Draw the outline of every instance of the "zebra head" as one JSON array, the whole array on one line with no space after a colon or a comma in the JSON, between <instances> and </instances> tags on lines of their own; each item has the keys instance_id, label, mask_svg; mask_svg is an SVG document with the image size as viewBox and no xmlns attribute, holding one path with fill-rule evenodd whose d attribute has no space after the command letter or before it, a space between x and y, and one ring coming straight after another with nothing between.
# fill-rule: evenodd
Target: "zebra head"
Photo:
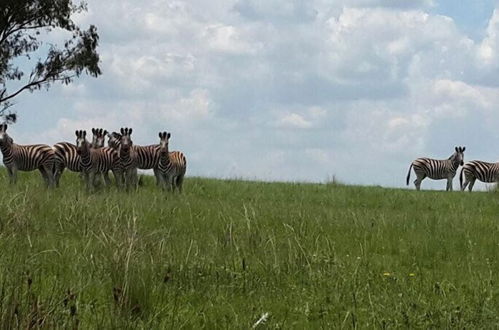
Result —
<instances>
[{"instance_id":1,"label":"zebra head","mask_svg":"<svg viewBox=\"0 0 499 330\"><path fill-rule=\"evenodd\" d=\"M122 150L127 151L132 147L133 143L132 138L131 140L132 128L121 128L120 133L121 131L121 137L120 141L121 147Z\"/></svg>"},{"instance_id":2,"label":"zebra head","mask_svg":"<svg viewBox=\"0 0 499 330\"><path fill-rule=\"evenodd\" d=\"M12 143L12 139L6 132L8 125L5 123L4 123L0 125L0 145L5 145L9 143L9 142Z\"/></svg>"},{"instance_id":3,"label":"zebra head","mask_svg":"<svg viewBox=\"0 0 499 330\"><path fill-rule=\"evenodd\" d=\"M168 153L169 151L168 145L171 134L166 132L159 132L159 136L160 140L159 147L160 153Z\"/></svg>"},{"instance_id":4,"label":"zebra head","mask_svg":"<svg viewBox=\"0 0 499 330\"><path fill-rule=\"evenodd\" d=\"M77 153L81 155L83 151L85 151L88 147L88 142L86 139L86 131L84 130L76 130L75 133L76 137L76 141Z\"/></svg>"},{"instance_id":5,"label":"zebra head","mask_svg":"<svg viewBox=\"0 0 499 330\"><path fill-rule=\"evenodd\" d=\"M104 146L105 142L105 139L107 132L108 131L101 128L92 128L93 137L92 140L91 147L97 149L97 148L101 148Z\"/></svg>"},{"instance_id":6,"label":"zebra head","mask_svg":"<svg viewBox=\"0 0 499 330\"><path fill-rule=\"evenodd\" d=\"M451 157L451 158L453 161L453 163L463 166L464 164L464 155L465 147L455 147L455 152Z\"/></svg>"},{"instance_id":7,"label":"zebra head","mask_svg":"<svg viewBox=\"0 0 499 330\"><path fill-rule=\"evenodd\" d=\"M121 139L121 134L120 134L116 132L111 132L113 133L107 133L108 141L108 146L114 149L118 149L120 147Z\"/></svg>"}]
</instances>

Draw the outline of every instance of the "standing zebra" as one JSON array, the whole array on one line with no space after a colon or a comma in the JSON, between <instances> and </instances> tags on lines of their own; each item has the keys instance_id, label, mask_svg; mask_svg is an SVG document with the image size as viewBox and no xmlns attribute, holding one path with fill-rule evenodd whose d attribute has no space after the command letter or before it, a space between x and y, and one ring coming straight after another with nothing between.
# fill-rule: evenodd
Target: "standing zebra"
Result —
<instances>
[{"instance_id":1,"label":"standing zebra","mask_svg":"<svg viewBox=\"0 0 499 330\"><path fill-rule=\"evenodd\" d=\"M419 158L413 161L408 172L406 182L408 186L409 184L411 169L414 166L414 171L417 177L414 183L417 190L420 190L421 183L424 178L428 177L435 180L447 179L447 184L446 191L453 191L452 181L459 166L464 164L464 155L465 147L455 147L455 151L447 160L438 160L427 158Z\"/></svg>"},{"instance_id":2,"label":"standing zebra","mask_svg":"<svg viewBox=\"0 0 499 330\"><path fill-rule=\"evenodd\" d=\"M87 186L87 190L93 188L96 175L106 173L110 170L113 171L117 185L121 187L122 179L122 172L118 154L114 149L106 147L95 149L91 148L89 143L86 139L86 131L80 130L75 132L77 138L76 141L77 151L81 158L81 167ZM110 182L106 180L108 186Z\"/></svg>"},{"instance_id":3,"label":"standing zebra","mask_svg":"<svg viewBox=\"0 0 499 330\"><path fill-rule=\"evenodd\" d=\"M149 145L145 146L133 145L132 148L132 155L135 159L136 165L138 169L153 169L156 180L156 184L159 185L160 181L158 167L160 155L159 154L159 145ZM113 133L108 134L109 139L108 142L108 146L118 151L119 152L121 146L121 142L122 134L115 132L111 132Z\"/></svg>"},{"instance_id":4,"label":"standing zebra","mask_svg":"<svg viewBox=\"0 0 499 330\"><path fill-rule=\"evenodd\" d=\"M81 158L77 151L77 147L73 144L68 142L59 142L54 145L55 154L54 167L53 172L55 184L58 188L60 179L65 168L67 168L71 171L76 172L81 172ZM103 147L105 142L105 138L107 131L100 128L92 128L93 137L91 147L96 149ZM104 179L108 182L109 178L107 177L107 173L104 174Z\"/></svg>"},{"instance_id":5,"label":"standing zebra","mask_svg":"<svg viewBox=\"0 0 499 330\"><path fill-rule=\"evenodd\" d=\"M460 176L460 182L461 190L464 191L469 184L469 190L471 193L476 180L488 183L499 182L499 163L492 163L481 161L475 160L469 162L464 165L461 171ZM465 179L464 184L463 183L463 174Z\"/></svg>"},{"instance_id":6,"label":"standing zebra","mask_svg":"<svg viewBox=\"0 0 499 330\"><path fill-rule=\"evenodd\" d=\"M124 182L126 189L132 187L136 188L138 183L137 170L137 158L135 155L135 150L133 147L133 142L131 138L132 128L121 128L121 135L119 153L120 162L124 177Z\"/></svg>"},{"instance_id":7,"label":"standing zebra","mask_svg":"<svg viewBox=\"0 0 499 330\"><path fill-rule=\"evenodd\" d=\"M92 144L92 148L100 148L104 147L105 143L105 137L106 137L108 133L107 130L105 130L101 128L92 128L92 130L93 136L91 146Z\"/></svg>"},{"instance_id":8,"label":"standing zebra","mask_svg":"<svg viewBox=\"0 0 499 330\"><path fill-rule=\"evenodd\" d=\"M54 150L50 146L42 144L32 145L19 145L14 143L12 138L6 133L8 127L5 123L0 125L0 149L3 155L3 162L7 170L11 184L15 184L17 181L17 171L32 171L38 168L47 186L49 187L53 185L53 176L52 171L54 159Z\"/></svg>"},{"instance_id":9,"label":"standing zebra","mask_svg":"<svg viewBox=\"0 0 499 330\"><path fill-rule=\"evenodd\" d=\"M172 134L165 132L160 132L159 135L160 141L159 145L160 157L158 168L163 189L171 188L174 193L176 187L180 194L182 191L182 186L183 180L186 170L186 158L182 152L178 151L169 152L169 139Z\"/></svg>"}]
</instances>

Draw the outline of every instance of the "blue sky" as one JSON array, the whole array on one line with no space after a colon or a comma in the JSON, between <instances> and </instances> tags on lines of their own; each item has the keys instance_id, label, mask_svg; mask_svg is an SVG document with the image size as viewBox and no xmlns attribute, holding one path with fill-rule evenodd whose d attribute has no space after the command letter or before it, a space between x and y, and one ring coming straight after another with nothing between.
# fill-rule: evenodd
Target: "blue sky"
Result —
<instances>
[{"instance_id":1,"label":"blue sky","mask_svg":"<svg viewBox=\"0 0 499 330\"><path fill-rule=\"evenodd\" d=\"M489 0L462 0L458 1L454 0L442 0L436 2L434 6L431 10L432 13L448 16L452 18L460 29L471 37L477 39L482 38L497 1Z\"/></svg>"},{"instance_id":2,"label":"blue sky","mask_svg":"<svg viewBox=\"0 0 499 330\"><path fill-rule=\"evenodd\" d=\"M333 176L346 183L400 187L405 185L405 178L410 162L420 156L447 158L456 145L466 145L465 159L499 160L499 150L493 146L499 139L499 14L496 1L376 0L292 0L144 1L106 1L88 0L89 12L76 17L82 27L95 24L99 31L103 75L97 79L85 77L68 86L53 86L50 90L24 94L15 101L20 121L10 130L18 143L73 141L75 129L96 127L117 130L122 126L133 127L135 143L156 144L158 131L167 130L172 133L171 147L187 154L190 175L221 177L241 177L250 179L323 182ZM424 181L424 188L444 188L446 183ZM56 33L50 40L56 42L62 37Z\"/></svg>"}]
</instances>

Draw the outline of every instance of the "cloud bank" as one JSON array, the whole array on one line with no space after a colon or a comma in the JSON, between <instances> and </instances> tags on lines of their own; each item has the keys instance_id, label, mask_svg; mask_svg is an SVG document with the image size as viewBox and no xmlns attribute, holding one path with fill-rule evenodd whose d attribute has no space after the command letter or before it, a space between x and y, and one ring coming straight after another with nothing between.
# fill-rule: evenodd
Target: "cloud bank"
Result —
<instances>
[{"instance_id":1,"label":"cloud bank","mask_svg":"<svg viewBox=\"0 0 499 330\"><path fill-rule=\"evenodd\" d=\"M462 32L451 17L431 13L438 1L366 0L312 1L219 0L215 1L103 1L89 0L89 12L78 17L78 22L84 26L91 23L99 27L103 76L98 79L84 78L69 86L55 87L48 92L23 95L15 106L22 120L11 130L19 142L54 142L74 139L74 130L99 126L115 130L122 126L134 127L135 142L141 144L156 143L158 130L169 130L172 134L172 148L182 150L188 157L190 175L275 180L323 181L334 175L346 183L403 186L410 162L421 155L446 159L457 145L467 145L466 159L498 160L499 153L494 146L499 140L499 9L493 12L481 39L473 39ZM425 181L423 187L445 187L445 182L431 184Z\"/></svg>"}]
</instances>

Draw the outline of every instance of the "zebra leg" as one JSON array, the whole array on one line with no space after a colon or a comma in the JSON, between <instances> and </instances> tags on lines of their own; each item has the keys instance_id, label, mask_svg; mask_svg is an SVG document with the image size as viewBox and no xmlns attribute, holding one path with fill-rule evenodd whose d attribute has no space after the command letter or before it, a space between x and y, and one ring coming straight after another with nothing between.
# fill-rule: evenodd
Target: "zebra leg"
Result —
<instances>
[{"instance_id":1,"label":"zebra leg","mask_svg":"<svg viewBox=\"0 0 499 330\"><path fill-rule=\"evenodd\" d=\"M182 174L178 176L176 182L177 187L179 191L179 194L183 193L182 192L182 188L184 176L183 174Z\"/></svg>"},{"instance_id":2,"label":"zebra leg","mask_svg":"<svg viewBox=\"0 0 499 330\"><path fill-rule=\"evenodd\" d=\"M111 184L111 180L110 180L108 171L105 171L102 175L104 179L104 181L106 185L106 186L110 186Z\"/></svg>"},{"instance_id":3,"label":"zebra leg","mask_svg":"<svg viewBox=\"0 0 499 330\"><path fill-rule=\"evenodd\" d=\"M157 181L157 186L161 188L164 191L168 190L167 189L167 180L164 174L158 172Z\"/></svg>"},{"instance_id":4,"label":"zebra leg","mask_svg":"<svg viewBox=\"0 0 499 330\"><path fill-rule=\"evenodd\" d=\"M155 178L156 178L156 184L157 186L161 186L162 182L163 182L162 179L162 175L159 170L158 168L154 168L153 170Z\"/></svg>"},{"instance_id":5,"label":"zebra leg","mask_svg":"<svg viewBox=\"0 0 499 330\"><path fill-rule=\"evenodd\" d=\"M469 192L472 192L473 187L476 180L476 178L473 178L473 179L469 181Z\"/></svg>"},{"instance_id":6,"label":"zebra leg","mask_svg":"<svg viewBox=\"0 0 499 330\"><path fill-rule=\"evenodd\" d=\"M425 174L421 175L417 173L416 172L417 177L414 182L415 186L417 191L419 191L421 186L421 183L426 176Z\"/></svg>"},{"instance_id":7,"label":"zebra leg","mask_svg":"<svg viewBox=\"0 0 499 330\"><path fill-rule=\"evenodd\" d=\"M122 171L120 170L114 169L112 170L116 185L118 189L122 188L124 179L124 175Z\"/></svg>"},{"instance_id":8,"label":"zebra leg","mask_svg":"<svg viewBox=\"0 0 499 330\"><path fill-rule=\"evenodd\" d=\"M169 185L169 189L172 193L176 193L175 192L176 183L175 185L176 179L176 175L170 175L168 179Z\"/></svg>"},{"instance_id":9,"label":"zebra leg","mask_svg":"<svg viewBox=\"0 0 499 330\"><path fill-rule=\"evenodd\" d=\"M447 184L446 191L453 191L453 186L452 184L453 178L448 178L447 180Z\"/></svg>"},{"instance_id":10,"label":"zebra leg","mask_svg":"<svg viewBox=\"0 0 499 330\"><path fill-rule=\"evenodd\" d=\"M41 174L46 186L49 187L50 185L50 180L47 173L45 167L44 169L43 165L38 168Z\"/></svg>"},{"instance_id":11,"label":"zebra leg","mask_svg":"<svg viewBox=\"0 0 499 330\"><path fill-rule=\"evenodd\" d=\"M95 187L94 185L95 181L95 173L93 170L88 173L87 182L87 190L92 192Z\"/></svg>"},{"instance_id":12,"label":"zebra leg","mask_svg":"<svg viewBox=\"0 0 499 330\"><path fill-rule=\"evenodd\" d=\"M463 184L461 188L461 191L464 191L468 185L471 181L472 180L469 180L466 176Z\"/></svg>"},{"instance_id":13,"label":"zebra leg","mask_svg":"<svg viewBox=\"0 0 499 330\"><path fill-rule=\"evenodd\" d=\"M59 187L59 182L64 170L64 167L60 166L56 166L54 174L54 180L56 187Z\"/></svg>"},{"instance_id":14,"label":"zebra leg","mask_svg":"<svg viewBox=\"0 0 499 330\"><path fill-rule=\"evenodd\" d=\"M135 169L132 169L132 183L133 189L137 190L138 188L139 183L138 172L137 168L133 168Z\"/></svg>"},{"instance_id":15,"label":"zebra leg","mask_svg":"<svg viewBox=\"0 0 499 330\"><path fill-rule=\"evenodd\" d=\"M7 167L7 169L9 177L9 182L11 185L16 184L17 180L17 170L14 166L12 167Z\"/></svg>"},{"instance_id":16,"label":"zebra leg","mask_svg":"<svg viewBox=\"0 0 499 330\"><path fill-rule=\"evenodd\" d=\"M54 187L55 185L55 181L53 169L53 164L45 164L43 165L42 165L46 172L48 177L48 186L50 187Z\"/></svg>"}]
</instances>

